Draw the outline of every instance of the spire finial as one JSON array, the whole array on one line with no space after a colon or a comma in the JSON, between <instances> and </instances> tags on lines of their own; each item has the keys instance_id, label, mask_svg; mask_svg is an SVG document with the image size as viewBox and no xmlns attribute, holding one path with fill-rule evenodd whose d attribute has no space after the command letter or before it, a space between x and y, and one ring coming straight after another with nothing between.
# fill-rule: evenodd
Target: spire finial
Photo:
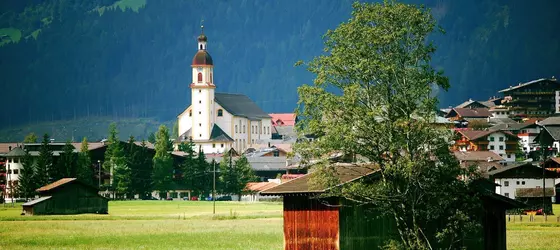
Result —
<instances>
[{"instance_id":1,"label":"spire finial","mask_svg":"<svg viewBox=\"0 0 560 250\"><path fill-rule=\"evenodd\" d=\"M201 34L204 34L204 27L203 22L204 24L204 19L201 19L201 23L200 21L201 27Z\"/></svg>"}]
</instances>

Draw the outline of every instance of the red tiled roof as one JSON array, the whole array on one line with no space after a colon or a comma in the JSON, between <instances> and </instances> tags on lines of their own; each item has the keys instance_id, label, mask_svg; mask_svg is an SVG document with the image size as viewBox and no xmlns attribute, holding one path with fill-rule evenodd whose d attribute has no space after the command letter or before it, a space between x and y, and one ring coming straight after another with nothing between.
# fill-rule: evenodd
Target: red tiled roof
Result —
<instances>
[{"instance_id":1,"label":"red tiled roof","mask_svg":"<svg viewBox=\"0 0 560 250\"><path fill-rule=\"evenodd\" d=\"M513 137L519 139L517 136L512 133L508 131L495 130L491 131L481 130L455 130L470 140L476 140L483 137L487 136L493 133L502 133L506 135L507 136Z\"/></svg>"},{"instance_id":2,"label":"red tiled roof","mask_svg":"<svg viewBox=\"0 0 560 250\"><path fill-rule=\"evenodd\" d=\"M295 125L296 117L295 113L279 113L277 114L273 113L268 115L271 116L272 125L275 126L293 126Z\"/></svg>"},{"instance_id":3,"label":"red tiled roof","mask_svg":"<svg viewBox=\"0 0 560 250\"><path fill-rule=\"evenodd\" d=\"M495 153L491 151L467 151L465 152L461 151L457 151L453 153L457 159L461 161L488 161L486 160L490 159L493 161L500 161L504 160L502 157Z\"/></svg>"},{"instance_id":4,"label":"red tiled roof","mask_svg":"<svg viewBox=\"0 0 560 250\"><path fill-rule=\"evenodd\" d=\"M59 180L42 187L41 187L35 191L41 192L48 191L58 187L74 181L78 179L75 178L63 178Z\"/></svg>"},{"instance_id":5,"label":"red tiled roof","mask_svg":"<svg viewBox=\"0 0 560 250\"><path fill-rule=\"evenodd\" d=\"M0 153L8 153L10 150L10 146L13 149L18 146L18 143L0 143Z\"/></svg>"},{"instance_id":6,"label":"red tiled roof","mask_svg":"<svg viewBox=\"0 0 560 250\"><path fill-rule=\"evenodd\" d=\"M452 111L454 111L460 116L466 118L464 117L477 118L485 118L491 116L491 114L488 109L489 108L453 108ZM451 111L450 114L452 113Z\"/></svg>"}]
</instances>

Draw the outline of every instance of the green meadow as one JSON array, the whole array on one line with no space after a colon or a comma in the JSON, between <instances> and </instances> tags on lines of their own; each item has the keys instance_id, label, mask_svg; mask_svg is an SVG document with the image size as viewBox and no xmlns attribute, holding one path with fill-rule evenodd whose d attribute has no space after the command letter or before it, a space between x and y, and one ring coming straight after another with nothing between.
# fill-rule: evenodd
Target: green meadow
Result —
<instances>
[{"instance_id":1,"label":"green meadow","mask_svg":"<svg viewBox=\"0 0 560 250\"><path fill-rule=\"evenodd\" d=\"M109 205L109 215L99 215L93 214L58 216L21 216L21 205L11 206L0 205L0 249L282 249L283 240L281 203L270 203L216 202L216 215L213 215L213 202L194 201L112 201ZM543 216L536 216L534 221L529 221L529 216L524 216L521 222L518 215L515 220L511 219L507 224L508 249L560 249L560 224L555 216L549 216L546 222ZM555 213L560 215L560 206L555 205Z\"/></svg>"}]
</instances>

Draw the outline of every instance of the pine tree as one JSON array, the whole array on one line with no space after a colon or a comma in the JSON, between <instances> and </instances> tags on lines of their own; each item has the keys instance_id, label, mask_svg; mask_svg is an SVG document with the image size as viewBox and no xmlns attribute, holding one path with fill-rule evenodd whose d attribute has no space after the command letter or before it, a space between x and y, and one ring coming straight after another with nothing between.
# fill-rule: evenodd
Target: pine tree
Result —
<instances>
[{"instance_id":1,"label":"pine tree","mask_svg":"<svg viewBox=\"0 0 560 250\"><path fill-rule=\"evenodd\" d=\"M56 171L53 172L53 178L56 180L63 178L72 178L76 177L77 172L77 168L76 155L74 152L74 148L72 144L68 141L64 146L63 151L60 156L58 160L56 166L55 164Z\"/></svg>"},{"instance_id":2,"label":"pine tree","mask_svg":"<svg viewBox=\"0 0 560 250\"><path fill-rule=\"evenodd\" d=\"M35 196L36 191L35 191L38 187L35 178L37 177L35 159L31 156L27 150L25 150L25 154L22 159L22 168L20 171L18 182L19 181L17 189L20 196L26 199L26 200Z\"/></svg>"},{"instance_id":3,"label":"pine tree","mask_svg":"<svg viewBox=\"0 0 560 250\"><path fill-rule=\"evenodd\" d=\"M168 147L169 141L169 132L166 126L161 125L156 135L155 151L156 152L153 158L153 172L152 176L153 186L154 189L160 191L160 198L165 193L173 188L173 161Z\"/></svg>"},{"instance_id":4,"label":"pine tree","mask_svg":"<svg viewBox=\"0 0 560 250\"><path fill-rule=\"evenodd\" d=\"M107 149L105 153L105 160L103 164L103 168L108 171L112 174L111 179L112 188L115 189L117 185L116 172L119 172L119 174L126 173L126 169L122 172L123 168L128 168L124 165L126 165L126 160L124 156L124 152L121 145L120 141L118 137L118 131L115 123L111 123L109 127L109 132L108 145Z\"/></svg>"},{"instance_id":5,"label":"pine tree","mask_svg":"<svg viewBox=\"0 0 560 250\"><path fill-rule=\"evenodd\" d=\"M235 177L235 181L232 190L233 193L238 194L239 201L243 192L248 182L255 181L258 179L254 172L246 157L243 155L235 161L234 167Z\"/></svg>"},{"instance_id":6,"label":"pine tree","mask_svg":"<svg viewBox=\"0 0 560 250\"><path fill-rule=\"evenodd\" d=\"M179 150L185 153L184 158L179 170L182 177L178 181L182 185L191 190L193 190L195 174L194 171L196 162L195 161L195 153L194 148L195 146L192 140L187 143L182 142L179 146Z\"/></svg>"},{"instance_id":7,"label":"pine tree","mask_svg":"<svg viewBox=\"0 0 560 250\"><path fill-rule=\"evenodd\" d=\"M80 152L78 155L77 172L76 177L83 182L92 185L94 184L94 177L91 159L88 144L87 138L85 137L84 137L81 144Z\"/></svg>"},{"instance_id":8,"label":"pine tree","mask_svg":"<svg viewBox=\"0 0 560 250\"><path fill-rule=\"evenodd\" d=\"M151 132L148 137L148 142L149 142L153 144L157 143L156 142L156 137L154 133L152 132Z\"/></svg>"},{"instance_id":9,"label":"pine tree","mask_svg":"<svg viewBox=\"0 0 560 250\"><path fill-rule=\"evenodd\" d=\"M153 181L152 180L153 165L152 158L146 145L146 141L142 141L141 148L137 152L137 158L138 164L135 169L131 174L131 177L134 182L133 186L134 192L140 194L140 197L148 197L153 189L152 186Z\"/></svg>"},{"instance_id":10,"label":"pine tree","mask_svg":"<svg viewBox=\"0 0 560 250\"><path fill-rule=\"evenodd\" d=\"M40 187L48 184L54 181L54 176L56 176L56 173L52 173L56 170L53 166L53 153L49 145L50 139L48 134L44 134L42 142L40 149L39 156L37 160L37 167L36 172L37 176L36 180L37 182L37 186Z\"/></svg>"}]
</instances>

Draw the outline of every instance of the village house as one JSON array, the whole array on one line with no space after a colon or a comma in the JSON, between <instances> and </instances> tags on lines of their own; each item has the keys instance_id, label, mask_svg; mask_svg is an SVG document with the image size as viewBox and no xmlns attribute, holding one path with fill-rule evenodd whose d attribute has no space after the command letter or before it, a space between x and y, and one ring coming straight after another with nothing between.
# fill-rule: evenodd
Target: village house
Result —
<instances>
[{"instance_id":1,"label":"village house","mask_svg":"<svg viewBox=\"0 0 560 250\"><path fill-rule=\"evenodd\" d=\"M517 152L519 138L510 132L506 131L469 130L456 130L455 142L451 149L454 151L491 151L497 154L506 161L515 161L516 157L515 153Z\"/></svg>"},{"instance_id":2,"label":"village house","mask_svg":"<svg viewBox=\"0 0 560 250\"><path fill-rule=\"evenodd\" d=\"M545 188L546 204L545 211L550 214L552 208L553 198L555 195L555 180L558 176L555 171L543 170L543 168L536 166L531 163L526 163L524 164L507 166L500 169L494 170L487 173L488 178L497 184L496 189L496 193L506 197L519 200L525 203L530 207L542 208L543 200L543 188Z\"/></svg>"},{"instance_id":3,"label":"village house","mask_svg":"<svg viewBox=\"0 0 560 250\"><path fill-rule=\"evenodd\" d=\"M508 131L518 136L520 140L521 148L523 152L528 153L535 150L538 146L538 143L534 142L536 138L540 132L541 128L537 124L535 121L532 120L521 123L513 123L501 124L495 125L489 128L489 130L495 130Z\"/></svg>"},{"instance_id":4,"label":"village house","mask_svg":"<svg viewBox=\"0 0 560 250\"><path fill-rule=\"evenodd\" d=\"M215 93L214 72L214 66L212 58L207 50L207 36L202 32L198 38L197 52L192 61L191 105L178 115L178 131L179 137L175 142L176 151L180 143L192 140L198 148L207 153L223 153L232 148L239 152L243 152L258 140L270 140L272 136L272 126L271 117L266 113L246 95L226 93Z\"/></svg>"},{"instance_id":5,"label":"village house","mask_svg":"<svg viewBox=\"0 0 560 250\"><path fill-rule=\"evenodd\" d=\"M386 244L388 240L398 238L394 220L389 217L375 217L366 206L362 206L340 197L321 197L320 195L329 191L331 187L316 187L311 180L313 172L261 192L261 195L283 196L284 244L284 249L288 250L295 249L379 249ZM473 240L468 242L469 249L488 249L497 250L506 249L506 238L505 211L522 205L518 202L489 192L481 192L484 210L481 235L473 235ZM370 165L340 164L333 165L339 186L345 185L357 181L375 181L380 171Z\"/></svg>"},{"instance_id":6,"label":"village house","mask_svg":"<svg viewBox=\"0 0 560 250\"><path fill-rule=\"evenodd\" d=\"M491 101L478 101L470 99L454 107L457 108L489 108L495 106L495 103Z\"/></svg>"},{"instance_id":7,"label":"village house","mask_svg":"<svg viewBox=\"0 0 560 250\"><path fill-rule=\"evenodd\" d=\"M487 122L491 114L487 108L452 108L449 112L445 117L452 121L458 122L466 124L476 121L477 122Z\"/></svg>"},{"instance_id":8,"label":"village house","mask_svg":"<svg viewBox=\"0 0 560 250\"><path fill-rule=\"evenodd\" d=\"M466 168L473 166L476 166L477 170L482 173L502 168L505 164L501 162L505 160L497 154L491 151L454 151L454 155L460 163L461 167Z\"/></svg>"}]
</instances>

